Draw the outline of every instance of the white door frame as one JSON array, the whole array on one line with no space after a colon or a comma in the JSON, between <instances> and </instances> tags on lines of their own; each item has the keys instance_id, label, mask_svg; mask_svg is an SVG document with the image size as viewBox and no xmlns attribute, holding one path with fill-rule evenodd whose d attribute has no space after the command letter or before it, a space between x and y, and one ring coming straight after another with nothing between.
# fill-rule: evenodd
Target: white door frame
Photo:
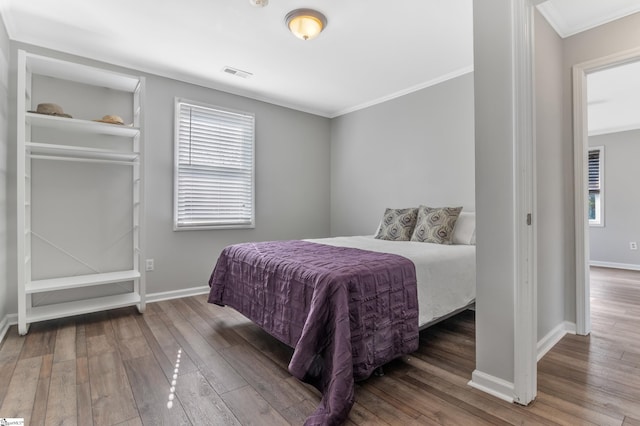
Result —
<instances>
[{"instance_id":1,"label":"white door frame","mask_svg":"<svg viewBox=\"0 0 640 426\"><path fill-rule=\"evenodd\" d=\"M640 60L640 47L630 50L581 63L573 66L573 122L574 140L573 144L574 152L574 193L576 265L576 333L580 335L587 335L591 332L590 311L590 279L589 268L590 250L587 238L589 230L588 215L588 209L586 199L588 180L587 174L588 170L587 160L588 154L587 99L587 75L592 72L635 61Z\"/></svg>"},{"instance_id":2,"label":"white door frame","mask_svg":"<svg viewBox=\"0 0 640 426\"><path fill-rule=\"evenodd\" d=\"M514 117L514 151L515 211L516 215L515 244L516 255L515 259L514 320L514 402L526 405L535 399L537 391L537 245L535 219L533 214L536 210L535 110L534 77L534 8L541 0L513 1L513 37L512 44L514 88L513 93Z\"/></svg>"}]
</instances>

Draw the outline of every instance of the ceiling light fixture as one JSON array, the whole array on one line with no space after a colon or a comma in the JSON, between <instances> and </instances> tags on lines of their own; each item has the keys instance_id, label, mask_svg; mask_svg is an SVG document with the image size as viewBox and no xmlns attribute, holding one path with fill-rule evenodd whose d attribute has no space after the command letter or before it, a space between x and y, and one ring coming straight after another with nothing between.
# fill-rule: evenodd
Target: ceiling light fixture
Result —
<instances>
[{"instance_id":1,"label":"ceiling light fixture","mask_svg":"<svg viewBox=\"0 0 640 426\"><path fill-rule=\"evenodd\" d=\"M259 8L265 7L268 5L269 1L270 0L249 0L249 3L253 6Z\"/></svg>"},{"instance_id":2,"label":"ceiling light fixture","mask_svg":"<svg viewBox=\"0 0 640 426\"><path fill-rule=\"evenodd\" d=\"M327 18L321 13L311 9L297 9L287 13L285 20L287 26L292 33L297 37L303 40L310 40L318 36L327 25Z\"/></svg>"}]
</instances>

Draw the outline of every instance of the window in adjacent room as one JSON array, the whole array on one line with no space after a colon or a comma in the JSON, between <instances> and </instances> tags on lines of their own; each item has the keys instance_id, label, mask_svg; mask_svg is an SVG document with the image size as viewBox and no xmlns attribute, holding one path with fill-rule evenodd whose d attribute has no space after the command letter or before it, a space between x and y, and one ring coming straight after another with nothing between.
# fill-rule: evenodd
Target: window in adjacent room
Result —
<instances>
[{"instance_id":1,"label":"window in adjacent room","mask_svg":"<svg viewBox=\"0 0 640 426\"><path fill-rule=\"evenodd\" d=\"M603 179L604 151L604 147L590 147L588 157L588 185L589 195L588 199L589 225L604 226L604 221L603 217L604 209Z\"/></svg>"},{"instance_id":2,"label":"window in adjacent room","mask_svg":"<svg viewBox=\"0 0 640 426\"><path fill-rule=\"evenodd\" d=\"M230 228L253 228L255 221L254 190L254 143L255 119L254 114L230 110L176 98L175 137L174 202L174 230Z\"/></svg>"}]
</instances>

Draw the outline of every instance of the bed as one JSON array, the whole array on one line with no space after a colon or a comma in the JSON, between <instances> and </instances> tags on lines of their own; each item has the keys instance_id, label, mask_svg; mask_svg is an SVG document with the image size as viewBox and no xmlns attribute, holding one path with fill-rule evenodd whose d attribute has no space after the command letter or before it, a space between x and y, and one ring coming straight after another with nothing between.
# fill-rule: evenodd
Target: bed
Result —
<instances>
[{"instance_id":1,"label":"bed","mask_svg":"<svg viewBox=\"0 0 640 426\"><path fill-rule=\"evenodd\" d=\"M351 237L338 237L322 239L311 239L307 241L331 245L352 247L379 252L393 253L410 259L415 264L418 292L419 316L418 320L420 329L427 327L452 314L472 306L475 299L475 245L456 244L445 245L406 241L389 241L376 239L372 236L355 236Z\"/></svg>"},{"instance_id":2,"label":"bed","mask_svg":"<svg viewBox=\"0 0 640 426\"><path fill-rule=\"evenodd\" d=\"M370 376L374 370L392 360L415 351L418 347L420 329L471 305L475 297L475 244L452 244L448 245L409 241L390 241L369 236L354 236L319 239L236 244L225 248L218 259L209 282L211 288L208 301L221 306L228 305L243 314L273 336L295 349L288 368L292 375L318 388L323 394L321 402L314 413L306 419L305 425L341 424L347 417L354 400L354 383Z\"/></svg>"}]
</instances>

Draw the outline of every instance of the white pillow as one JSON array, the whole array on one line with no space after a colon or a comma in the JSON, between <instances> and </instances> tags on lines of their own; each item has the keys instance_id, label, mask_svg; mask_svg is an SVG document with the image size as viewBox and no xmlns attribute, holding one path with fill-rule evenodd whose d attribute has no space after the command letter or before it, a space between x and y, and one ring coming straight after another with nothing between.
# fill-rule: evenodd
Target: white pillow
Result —
<instances>
[{"instance_id":1,"label":"white pillow","mask_svg":"<svg viewBox=\"0 0 640 426\"><path fill-rule=\"evenodd\" d=\"M454 244L475 245L475 230L476 226L475 222L475 212L466 212L462 211L457 220L454 228L452 240Z\"/></svg>"}]
</instances>

